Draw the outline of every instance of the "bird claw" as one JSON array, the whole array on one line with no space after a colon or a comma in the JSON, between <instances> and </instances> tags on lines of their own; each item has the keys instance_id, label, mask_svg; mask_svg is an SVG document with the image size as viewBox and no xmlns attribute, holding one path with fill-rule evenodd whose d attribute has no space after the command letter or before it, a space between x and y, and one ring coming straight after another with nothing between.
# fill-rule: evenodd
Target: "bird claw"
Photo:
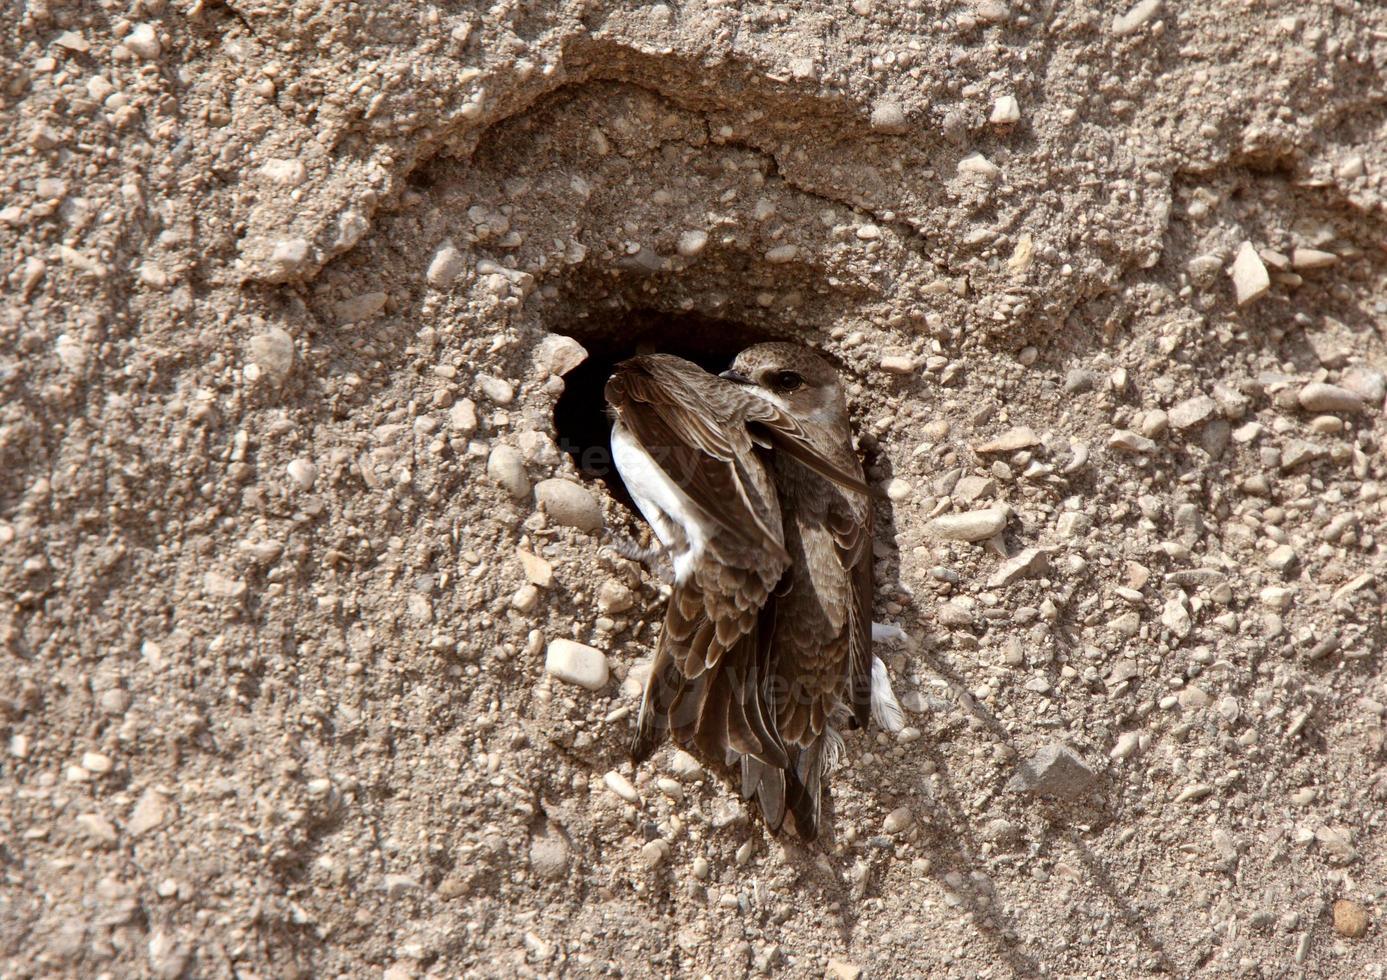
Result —
<instances>
[{"instance_id":1,"label":"bird claw","mask_svg":"<svg viewBox=\"0 0 1387 980\"><path fill-rule=\"evenodd\" d=\"M873 622L871 626L871 639L874 644L883 642L900 643L909 648L915 646L914 639L900 627L893 624L888 624Z\"/></svg>"},{"instance_id":2,"label":"bird claw","mask_svg":"<svg viewBox=\"0 0 1387 980\"><path fill-rule=\"evenodd\" d=\"M665 549L658 545L642 546L630 537L609 532L606 545L611 551L619 556L639 563L647 568L658 579L668 585L674 584L674 571Z\"/></svg>"}]
</instances>

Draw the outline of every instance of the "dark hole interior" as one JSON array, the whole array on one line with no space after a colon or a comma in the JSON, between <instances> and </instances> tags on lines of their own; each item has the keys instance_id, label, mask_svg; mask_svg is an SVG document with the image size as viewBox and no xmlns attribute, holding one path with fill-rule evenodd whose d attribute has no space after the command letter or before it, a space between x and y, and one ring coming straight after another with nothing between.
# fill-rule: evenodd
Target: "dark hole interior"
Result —
<instances>
[{"instance_id":1,"label":"dark hole interior","mask_svg":"<svg viewBox=\"0 0 1387 980\"><path fill-rule=\"evenodd\" d=\"M554 408L555 432L560 448L571 456L584 476L602 481L614 497L633 510L633 504L610 460L610 420L607 415L603 389L616 364L638 353L662 352L681 356L713 372L725 370L738 352L756 343L783 338L741 323L691 315L676 315L651 311L632 311L606 319L593 318L555 325L554 330L571 336L588 350L588 360L565 376L565 390Z\"/></svg>"}]
</instances>

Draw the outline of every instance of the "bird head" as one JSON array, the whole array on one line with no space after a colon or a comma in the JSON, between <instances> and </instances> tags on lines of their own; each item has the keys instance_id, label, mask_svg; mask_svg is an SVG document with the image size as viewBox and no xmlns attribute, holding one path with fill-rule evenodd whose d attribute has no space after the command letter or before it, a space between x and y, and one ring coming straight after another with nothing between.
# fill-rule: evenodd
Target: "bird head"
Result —
<instances>
[{"instance_id":1,"label":"bird head","mask_svg":"<svg viewBox=\"0 0 1387 980\"><path fill-rule=\"evenodd\" d=\"M725 379L746 386L749 391L771 402L796 419L822 423L846 422L847 416L845 397L838 373L826 360L803 346L780 341L754 345L738 354L729 370L720 375Z\"/></svg>"}]
</instances>

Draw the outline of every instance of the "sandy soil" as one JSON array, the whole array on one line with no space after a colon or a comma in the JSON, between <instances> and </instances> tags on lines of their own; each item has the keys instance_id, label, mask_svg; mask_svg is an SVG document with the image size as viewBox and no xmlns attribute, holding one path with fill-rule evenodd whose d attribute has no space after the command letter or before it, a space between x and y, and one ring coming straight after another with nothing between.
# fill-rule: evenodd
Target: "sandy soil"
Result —
<instances>
[{"instance_id":1,"label":"sandy soil","mask_svg":"<svg viewBox=\"0 0 1387 980\"><path fill-rule=\"evenodd\" d=\"M1387 891L1384 615L1387 483L1387 7L1353 0L987 0L302 4L269 0L35 0L0 12L3 302L0 355L0 973L22 976L1132 976L1383 977ZM716 773L666 749L638 769L625 758L638 678L657 631L661 583L602 544L638 524L602 475L600 378L613 359L644 345L718 360L765 336L815 343L844 365L877 503L878 616L912 638L883 650L910 719L901 735L853 734L820 847L769 836ZM600 650L591 690L545 670L555 638ZM969 543L948 516L985 510L1006 521L1000 537Z\"/></svg>"}]
</instances>

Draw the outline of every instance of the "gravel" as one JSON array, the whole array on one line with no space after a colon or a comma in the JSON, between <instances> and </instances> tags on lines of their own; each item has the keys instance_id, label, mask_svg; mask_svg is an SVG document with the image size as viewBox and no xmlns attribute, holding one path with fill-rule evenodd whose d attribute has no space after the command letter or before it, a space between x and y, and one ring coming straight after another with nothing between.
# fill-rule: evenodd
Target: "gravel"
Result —
<instances>
[{"instance_id":1,"label":"gravel","mask_svg":"<svg viewBox=\"0 0 1387 980\"><path fill-rule=\"evenodd\" d=\"M1387 134L1368 111L1386 100L1384 5L851 0L826 14L743 4L318 5L308 18L247 4L45 2L17 6L6 33L6 178L0 216L9 312L0 334L0 643L7 848L3 976L428 975L1147 976L1380 975L1384 552L1387 518L1384 200ZM601 375L636 349L678 348L718 366L748 340L807 339L839 364L873 494L873 620L899 626L911 640L877 644L908 722L899 733L847 730L820 841L768 834L721 759L697 759L665 743L637 765L628 750L669 587L655 567L613 554L606 537L653 543L603 466ZM1071 795L999 792L1043 745L1067 747L1093 777ZM583 649L592 690L545 670L559 638ZM1336 900L1362 909L1363 935L1332 923ZM568 485L571 527L535 485Z\"/></svg>"}]
</instances>

